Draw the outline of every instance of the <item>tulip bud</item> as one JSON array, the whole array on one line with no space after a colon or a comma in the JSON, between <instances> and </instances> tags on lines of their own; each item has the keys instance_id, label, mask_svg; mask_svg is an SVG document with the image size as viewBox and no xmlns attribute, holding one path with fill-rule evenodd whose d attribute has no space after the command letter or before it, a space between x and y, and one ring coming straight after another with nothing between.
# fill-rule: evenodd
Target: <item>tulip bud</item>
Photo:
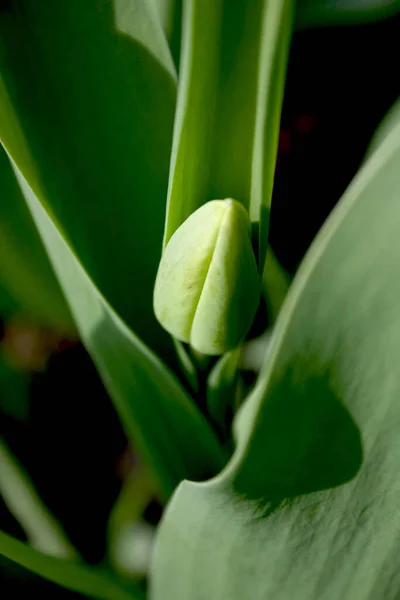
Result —
<instances>
[{"instance_id":1,"label":"tulip bud","mask_svg":"<svg viewBox=\"0 0 400 600\"><path fill-rule=\"evenodd\" d=\"M251 228L248 213L240 203L231 199L210 201L199 208L178 228L169 241L162 256L157 275L154 293L154 308L157 319L166 330L180 340L188 343L196 350L204 354L215 355L221 354L239 345L246 335L252 323L258 306L260 293L260 282L255 258L251 244Z\"/></svg>"}]
</instances>

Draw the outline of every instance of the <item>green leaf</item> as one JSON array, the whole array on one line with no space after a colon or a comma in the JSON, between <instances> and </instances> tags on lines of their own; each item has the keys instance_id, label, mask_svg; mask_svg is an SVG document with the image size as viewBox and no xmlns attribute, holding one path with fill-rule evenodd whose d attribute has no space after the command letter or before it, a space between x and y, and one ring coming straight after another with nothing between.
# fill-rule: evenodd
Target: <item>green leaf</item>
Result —
<instances>
[{"instance_id":1,"label":"green leaf","mask_svg":"<svg viewBox=\"0 0 400 600\"><path fill-rule=\"evenodd\" d=\"M217 471L223 463L224 458L218 442L210 427L193 402L162 363L126 325L93 281L91 272L81 255L87 257L86 251L113 251L106 236L111 232L118 240L118 249L126 254L114 265L108 256L97 264L106 270L110 285L119 286L122 269L126 275L124 285L130 284L125 293L142 332L152 329L152 281L143 287L140 280L139 265L144 277L149 276L149 252L156 254L151 238L143 239L152 218L152 203L134 195L129 199L130 217L124 223L131 231L121 229L118 220L121 215L119 201L122 197L116 191L100 201L99 211L106 210L98 220L90 194L80 198L79 209L72 224L69 206L56 205L59 198L49 184L62 179L62 174L55 170L52 177L44 178L43 165L52 163L54 157L51 153L42 161L31 153L31 142L41 140L45 146L46 135L31 135L24 110L19 111L19 102L25 99L11 97L4 85L0 88L0 103L4 110L0 128L4 144L14 163L15 171L24 196L47 251L74 318L81 337L93 359L120 415L128 436L155 471L163 496L168 497L182 479L188 477L201 478ZM63 33L67 38L77 23L81 23L76 44L85 42L83 54L79 56L78 75L76 81L76 92L83 95L85 90L84 73L79 70L79 65L84 62L85 52L91 47L88 36L93 35L93 49L97 43L103 43L98 59L107 57L107 68L115 67L117 74L122 74L111 58L119 59L115 47L112 55L108 56L110 41L114 39L106 25L110 25L109 5L105 4L101 12L94 12L93 2L88 2L79 13L79 19L73 20L74 10L78 10L78 5L68 3L68 12L62 13L67 21ZM144 153L142 148L141 154L125 156L125 166L115 160L109 174L115 185L122 183L117 173L139 173L149 179L154 179L140 162ZM149 82L145 80L157 63L146 63L145 73L136 68L142 74L138 81L129 76L128 80L136 90L139 83L146 86L139 91L137 100L132 99L132 87L129 92L129 114L133 111L137 128L141 131L135 108L135 101L143 103L143 92L150 93ZM55 5L49 3L49 13L26 10L16 19L31 19L33 32L37 23L44 27L51 15L56 19ZM70 74L68 64L70 57L64 40L59 49L51 32L50 36L64 61L62 71ZM126 96L115 98L113 113L117 121L126 111ZM110 90L116 83L111 95L122 91L115 79L115 73L110 73L106 95L107 102L111 101ZM131 286L129 258L137 258L135 286ZM74 130L83 144L89 132L85 126ZM89 141L91 152L104 153L106 148L94 148L97 130ZM76 231L87 248L72 243L69 236ZM90 109L100 108L90 90L89 97L83 99L85 110L91 107L85 104L91 99L94 103ZM101 163L96 166L96 187L102 178ZM125 133L118 126L113 134L123 141ZM21 85L29 78L29 67L21 73ZM149 321L141 311L140 306L147 295L146 311ZM132 240L140 245L137 252L127 246ZM110 128L122 124L113 122L95 126ZM66 85L61 70L58 74L60 86ZM141 113L140 118L150 125L150 116ZM141 221L142 209L147 212L148 223ZM75 166L82 166L76 155L71 162ZM152 147L151 136L144 146L150 151ZM60 97L57 101L57 108L68 100ZM90 180L89 161L84 180ZM111 227L109 222L111 213L117 220ZM71 205L78 209L77 198L71 199ZM133 157L139 160L137 169L132 166ZM16 48L16 56L24 63L24 58ZM100 75L101 63L93 65ZM70 175L63 182L70 191L68 182ZM156 149L154 158L157 164L159 155ZM139 233L135 237L133 228L138 228ZM137 27L139 22L132 15L133 21ZM90 114L92 127L95 114ZM129 6L124 14L131 14ZM66 114L73 119L73 111ZM168 95L162 101L168 104ZM163 107L159 116L165 116ZM133 288L138 292L132 297ZM128 160L130 168L125 172Z\"/></svg>"},{"instance_id":2,"label":"green leaf","mask_svg":"<svg viewBox=\"0 0 400 600\"><path fill-rule=\"evenodd\" d=\"M113 400L132 443L151 465L156 474L162 492L167 498L182 479L189 477L200 478L217 471L223 463L222 451L210 427L195 405L161 361L132 333L100 293L69 246L66 240L19 171L14 167L25 198L53 265L76 322L80 334Z\"/></svg>"},{"instance_id":3,"label":"green leaf","mask_svg":"<svg viewBox=\"0 0 400 600\"><path fill-rule=\"evenodd\" d=\"M1 197L0 220L0 284L8 292L10 299L5 301L2 310L9 308L16 313L17 307L33 318L42 325L51 327L59 333L69 334L75 332L73 321L31 216L27 208L5 151L0 145L0 189Z\"/></svg>"},{"instance_id":4,"label":"green leaf","mask_svg":"<svg viewBox=\"0 0 400 600\"><path fill-rule=\"evenodd\" d=\"M9 510L24 530L30 543L37 549L45 553L62 558L72 559L77 558L77 554L58 522L54 518L47 510L38 496L33 485L17 460L11 453L4 441L0 437L0 493Z\"/></svg>"},{"instance_id":5,"label":"green leaf","mask_svg":"<svg viewBox=\"0 0 400 600\"><path fill-rule=\"evenodd\" d=\"M298 3L296 17L296 23L298 27L310 27L330 25L356 24L366 22L387 18L394 15L400 11L400 0L299 0Z\"/></svg>"},{"instance_id":6,"label":"green leaf","mask_svg":"<svg viewBox=\"0 0 400 600\"><path fill-rule=\"evenodd\" d=\"M9 314L13 314L19 310L21 310L16 300L11 296L9 291L7 287L0 280L0 313L2 317L3 317Z\"/></svg>"},{"instance_id":7,"label":"green leaf","mask_svg":"<svg viewBox=\"0 0 400 600\"><path fill-rule=\"evenodd\" d=\"M203 204L212 199L235 198L249 210L252 221L257 224L260 252L260 271L264 262L268 236L268 223L287 58L291 35L293 1L254 0L250 3L244 0L233 3L229 0L186 0L184 10L180 77L171 162L164 244L187 217Z\"/></svg>"},{"instance_id":8,"label":"green leaf","mask_svg":"<svg viewBox=\"0 0 400 600\"><path fill-rule=\"evenodd\" d=\"M125 584L115 578L108 572L99 568L90 567L86 565L68 561L46 555L0 531L0 554L41 576L53 582L90 597L102 600L144 600L145 596L140 587L133 584Z\"/></svg>"},{"instance_id":9,"label":"green leaf","mask_svg":"<svg viewBox=\"0 0 400 600\"><path fill-rule=\"evenodd\" d=\"M170 340L157 323L152 310L153 285L161 252L169 160L176 92L176 74L155 3L143 0L70 0L66 2L20 0L0 13L0 71L3 82L0 93L0 138L36 194L40 188L46 200L46 207L56 222L61 223L66 236L93 280L110 303L144 341L169 358L172 346ZM26 144L22 155L20 140L15 132L15 120L19 125ZM10 105L15 113L10 119Z\"/></svg>"},{"instance_id":10,"label":"green leaf","mask_svg":"<svg viewBox=\"0 0 400 600\"><path fill-rule=\"evenodd\" d=\"M244 406L236 422L237 449L231 462L220 476L205 484L182 483L171 501L160 530L154 558L151 597L155 600L218 600L222 598L262 600L385 600L398 597L400 582L400 518L400 451L399 390L400 318L399 309L400 287L397 275L400 256L400 125L396 126L367 161L324 226L305 259L282 309L257 386Z\"/></svg>"}]
</instances>

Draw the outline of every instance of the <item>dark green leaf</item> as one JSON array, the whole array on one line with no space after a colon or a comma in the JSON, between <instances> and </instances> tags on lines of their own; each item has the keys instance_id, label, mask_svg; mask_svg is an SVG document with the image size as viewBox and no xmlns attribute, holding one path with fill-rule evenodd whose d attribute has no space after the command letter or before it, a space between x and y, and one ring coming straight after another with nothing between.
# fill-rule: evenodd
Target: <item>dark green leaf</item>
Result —
<instances>
[{"instance_id":1,"label":"dark green leaf","mask_svg":"<svg viewBox=\"0 0 400 600\"><path fill-rule=\"evenodd\" d=\"M111 304L143 340L159 351L171 349L170 340L157 323L152 310L153 286L161 250L169 158L175 102L175 75L174 68L155 4L144 0L70 0L66 2L18 0L11 9L0 12L0 71L3 82L0 91L0 138L34 191L41 196L53 218L61 224L67 238L95 283ZM19 124L24 140L23 154L20 140L15 121ZM10 105L15 114L10 116Z\"/></svg>"}]
</instances>

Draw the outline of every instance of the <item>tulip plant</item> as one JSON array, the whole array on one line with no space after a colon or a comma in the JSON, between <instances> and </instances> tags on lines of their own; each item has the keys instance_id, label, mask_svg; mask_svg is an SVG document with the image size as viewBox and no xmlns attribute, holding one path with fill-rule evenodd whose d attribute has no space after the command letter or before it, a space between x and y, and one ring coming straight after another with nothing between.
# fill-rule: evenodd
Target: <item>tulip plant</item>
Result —
<instances>
[{"instance_id":1,"label":"tulip plant","mask_svg":"<svg viewBox=\"0 0 400 600\"><path fill-rule=\"evenodd\" d=\"M0 552L8 559L52 581L87 596L107 600L290 600L393 600L400 597L400 367L400 286L398 282L400 251L400 110L395 105L373 138L361 168L314 241L286 294L286 277L268 244L269 220L287 63L293 31L302 28L371 21L395 14L400 2L384 0L182 0L92 0L8 0L0 3L0 245L0 287L2 307L10 302L62 337L81 339L92 359L115 406L129 440L145 464L164 509L155 540L146 584L126 579L112 564L96 567L84 564L4 443L0 444L0 486L6 501L25 530L29 544L0 532ZM254 385L246 384L241 374L255 343L260 364ZM268 332L255 340L252 330L261 303L266 302L270 312Z\"/></svg>"}]
</instances>

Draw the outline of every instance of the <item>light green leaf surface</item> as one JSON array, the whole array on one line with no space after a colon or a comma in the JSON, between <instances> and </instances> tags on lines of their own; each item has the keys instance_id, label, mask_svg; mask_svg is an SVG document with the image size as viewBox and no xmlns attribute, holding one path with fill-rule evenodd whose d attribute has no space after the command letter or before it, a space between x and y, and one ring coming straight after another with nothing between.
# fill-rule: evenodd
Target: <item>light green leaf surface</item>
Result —
<instances>
[{"instance_id":1,"label":"light green leaf surface","mask_svg":"<svg viewBox=\"0 0 400 600\"><path fill-rule=\"evenodd\" d=\"M41 576L68 589L79 592L87 596L101 600L144 600L145 596L141 589L133 584L128 585L118 580L107 571L74 562L45 555L24 543L0 531L0 554Z\"/></svg>"},{"instance_id":2,"label":"light green leaf surface","mask_svg":"<svg viewBox=\"0 0 400 600\"><path fill-rule=\"evenodd\" d=\"M152 312L152 291L162 245L168 170L176 92L176 74L154 0L70 0L66 2L20 0L9 10L0 11L0 73L2 80L0 95L0 138L35 192L42 191L48 209L55 221L61 223L66 236L93 280L110 303L144 341L167 357L172 356L170 339L158 324ZM12 105L26 144L23 158L8 106Z\"/></svg>"},{"instance_id":3,"label":"light green leaf surface","mask_svg":"<svg viewBox=\"0 0 400 600\"><path fill-rule=\"evenodd\" d=\"M243 600L396 600L400 593L400 421L399 417L400 291L397 274L400 255L400 125L396 126L368 160L321 231L303 263L283 307L259 381L236 421L237 449L231 462L221 476L205 484L184 482L175 493L161 526L154 557L151 599L156 600Z\"/></svg>"},{"instance_id":4,"label":"light green leaf surface","mask_svg":"<svg viewBox=\"0 0 400 600\"><path fill-rule=\"evenodd\" d=\"M180 76L170 172L164 244L187 217L203 204L212 199L235 198L249 210L252 221L261 225L262 235L260 239L260 265L264 262L268 232L268 222L287 57L290 43L293 1L255 0L250 3L246 0L239 0L233 4L230 0L185 0L184 5L183 33Z\"/></svg>"},{"instance_id":5,"label":"light green leaf surface","mask_svg":"<svg viewBox=\"0 0 400 600\"><path fill-rule=\"evenodd\" d=\"M67 334L76 332L73 321L54 274L42 243L20 190L6 153L0 145L0 285L8 292L10 301L6 300L1 307L2 311L9 309L14 313L18 309L29 315L42 325L51 327L59 333Z\"/></svg>"},{"instance_id":6,"label":"light green leaf surface","mask_svg":"<svg viewBox=\"0 0 400 600\"><path fill-rule=\"evenodd\" d=\"M330 25L340 25L364 23L381 19L387 18L394 15L400 11L400 0L298 0L296 18L296 23L298 27L310 27Z\"/></svg>"}]
</instances>

